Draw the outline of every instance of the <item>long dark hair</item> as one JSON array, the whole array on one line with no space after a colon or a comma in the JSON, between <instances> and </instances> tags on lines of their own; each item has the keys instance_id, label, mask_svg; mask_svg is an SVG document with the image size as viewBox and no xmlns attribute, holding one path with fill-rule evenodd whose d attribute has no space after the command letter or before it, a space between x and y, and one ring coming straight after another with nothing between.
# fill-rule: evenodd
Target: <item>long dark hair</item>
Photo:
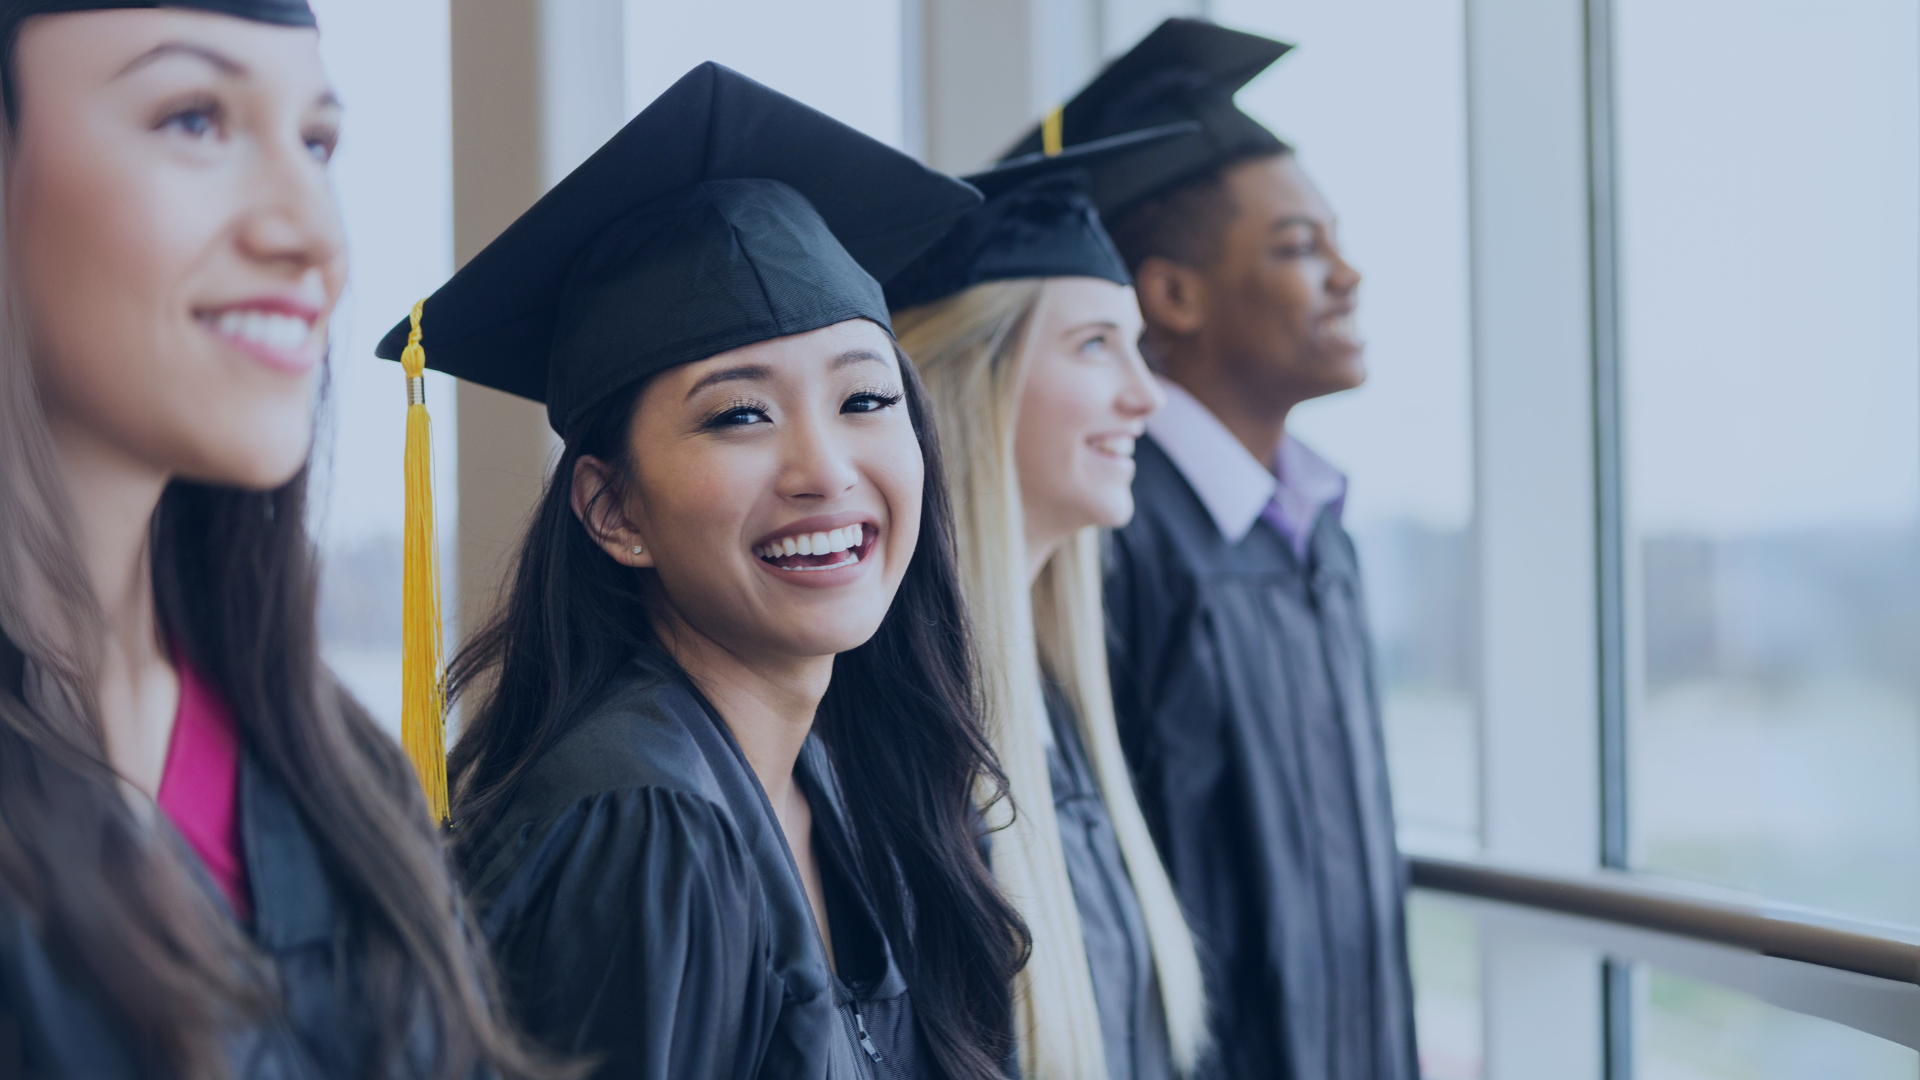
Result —
<instances>
[{"instance_id":1,"label":"long dark hair","mask_svg":"<svg viewBox=\"0 0 1920 1080\"><path fill-rule=\"evenodd\" d=\"M36 391L11 268L0 258L0 918L15 909L49 950L96 994L141 1064L157 1075L225 1077L224 1033L271 1010L276 994L267 966L152 822L133 811L109 760L93 687L105 621L73 542L73 517ZM507 1077L542 1071L502 1020L482 947L465 926L460 897L420 791L403 756L323 666L316 641L316 559L306 530L307 472L272 491L246 491L176 480L165 489L151 523L148 553L161 632L230 704L248 752L287 793L314 840L349 923L340 951L359 965L353 989L373 1062L420 1054L428 1076L453 1080L485 1061ZM0 128L0 177L5 177L12 137Z\"/></svg>"},{"instance_id":2,"label":"long dark hair","mask_svg":"<svg viewBox=\"0 0 1920 1080\"><path fill-rule=\"evenodd\" d=\"M923 508L916 552L887 616L872 640L838 657L815 723L841 778L861 860L915 1001L915 1013L942 1072L952 1080L999 1078L1012 1044L1011 984L1030 945L1024 925L995 885L979 850L976 796L1004 797L1006 783L981 728L974 687L974 659L955 563L950 505L926 392L908 358L897 352L909 411L925 461ZM648 572L619 566L595 544L571 508L571 479L578 459L589 454L613 465L617 482L600 496L619 498L618 486L633 475L626 435L643 383L594 408L571 431L524 542L503 608L452 662L451 692L485 688L451 757L457 845L476 843L530 764L575 723L637 651L655 646Z\"/></svg>"}]
</instances>

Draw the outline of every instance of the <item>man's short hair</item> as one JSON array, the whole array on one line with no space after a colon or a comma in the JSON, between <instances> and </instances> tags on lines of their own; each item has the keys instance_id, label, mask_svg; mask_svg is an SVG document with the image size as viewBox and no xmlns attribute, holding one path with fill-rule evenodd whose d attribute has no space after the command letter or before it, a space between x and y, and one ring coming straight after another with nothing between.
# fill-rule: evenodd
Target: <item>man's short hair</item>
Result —
<instances>
[{"instance_id":1,"label":"man's short hair","mask_svg":"<svg viewBox=\"0 0 1920 1080\"><path fill-rule=\"evenodd\" d=\"M1292 151L1284 149L1250 154L1226 161L1198 177L1144 201L1107 222L1108 229L1130 273L1137 274L1142 263L1155 255L1182 266L1203 270L1215 264L1223 253L1228 226L1240 210L1226 181L1228 171L1251 159L1282 156Z\"/></svg>"}]
</instances>

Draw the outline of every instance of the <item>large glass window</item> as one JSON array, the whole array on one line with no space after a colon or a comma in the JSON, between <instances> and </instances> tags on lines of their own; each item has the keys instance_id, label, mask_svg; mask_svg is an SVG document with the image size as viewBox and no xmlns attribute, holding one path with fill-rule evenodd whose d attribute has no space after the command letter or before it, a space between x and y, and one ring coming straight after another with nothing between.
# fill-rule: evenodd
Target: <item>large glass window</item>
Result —
<instances>
[{"instance_id":1,"label":"large glass window","mask_svg":"<svg viewBox=\"0 0 1920 1080\"><path fill-rule=\"evenodd\" d=\"M709 60L720 62L892 145L900 145L903 130L902 11L900 0L838 0L830 5L794 3L789 0L702 0L698 3L660 3L649 0L626 0L628 112L636 113L695 64Z\"/></svg>"},{"instance_id":2,"label":"large glass window","mask_svg":"<svg viewBox=\"0 0 1920 1080\"><path fill-rule=\"evenodd\" d=\"M1297 43L1297 49L1239 95L1239 104L1291 143L1338 213L1345 252L1364 274L1358 317L1368 344L1369 381L1357 390L1296 409L1289 428L1350 474L1347 521L1360 551L1377 651L1397 816L1409 847L1462 851L1475 847L1478 828L1478 745L1472 524L1473 488L1468 256L1464 15L1461 0L1366 0L1334 5L1276 5L1266 0L1216 0L1212 14L1223 23Z\"/></svg>"},{"instance_id":3,"label":"large glass window","mask_svg":"<svg viewBox=\"0 0 1920 1080\"><path fill-rule=\"evenodd\" d=\"M1732 7L1712 0L1615 0L1630 679L1630 818L1636 867L1870 917L1920 923L1920 322L1920 9L1908 0L1771 0Z\"/></svg>"},{"instance_id":4,"label":"large glass window","mask_svg":"<svg viewBox=\"0 0 1920 1080\"><path fill-rule=\"evenodd\" d=\"M326 408L316 452L312 522L321 553L321 633L324 658L361 702L397 735L400 699L400 631L405 391L398 365L373 358L373 347L389 327L452 272L451 144L447 0L310 0L322 27L321 50L327 73L346 108L342 141L331 170L345 218L351 255L349 288L333 321ZM452 380L430 372L428 392L436 439L438 519L444 560L455 550L454 397Z\"/></svg>"},{"instance_id":5,"label":"large glass window","mask_svg":"<svg viewBox=\"0 0 1920 1080\"><path fill-rule=\"evenodd\" d=\"M1854 1080L1910 1080L1920 1072L1920 1053L1839 1024L1773 1007L1751 996L1651 968L1642 974L1645 1035L1638 1040L1635 1076L1641 1080L1801 1080L1815 1077Z\"/></svg>"}]
</instances>

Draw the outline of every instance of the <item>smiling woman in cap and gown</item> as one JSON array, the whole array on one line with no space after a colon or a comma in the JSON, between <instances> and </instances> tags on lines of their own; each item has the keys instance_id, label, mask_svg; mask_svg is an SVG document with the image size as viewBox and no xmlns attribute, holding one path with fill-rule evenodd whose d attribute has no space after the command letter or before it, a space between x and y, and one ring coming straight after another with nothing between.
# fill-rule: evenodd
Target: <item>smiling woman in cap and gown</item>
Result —
<instances>
[{"instance_id":1,"label":"smiling woman in cap and gown","mask_svg":"<svg viewBox=\"0 0 1920 1080\"><path fill-rule=\"evenodd\" d=\"M327 173L342 113L321 67L314 19L303 0L5 0L0 6L0 84L5 96L6 295L0 325L0 1077L454 1078L528 1074L527 1059L496 1019L481 947L460 921L461 903L417 781L400 752L320 663L305 489L331 314L345 284L344 240Z\"/></svg>"},{"instance_id":2,"label":"smiling woman in cap and gown","mask_svg":"<svg viewBox=\"0 0 1920 1080\"><path fill-rule=\"evenodd\" d=\"M1054 810L1020 815L991 835L992 865L1033 931L1033 954L1020 979L1019 1069L1026 1079L1091 1077L1155 1080L1192 1072L1206 1047L1206 1002L1193 942L1135 799L1116 731L1108 687L1100 593L1098 529L1123 525L1131 513L1131 442L1162 397L1136 349L1140 319L1127 272L1086 192L1088 164L1196 130L1190 123L1120 136L1064 152L1039 152L967 178L987 201L886 287L903 346L918 360L936 406L957 513L963 581L983 645L986 701L995 741L1016 805Z\"/></svg>"},{"instance_id":3,"label":"smiling woman in cap and gown","mask_svg":"<svg viewBox=\"0 0 1920 1080\"><path fill-rule=\"evenodd\" d=\"M1359 275L1338 256L1331 216L1281 140L1234 105L1234 93L1289 50L1285 44L1194 20L1172 19L1157 28L1015 147L1013 155L1037 153L1051 137L1069 148L1155 124L1193 121L1198 131L1090 164L1092 196L1135 277L1147 326L1143 347L1169 398L1137 446L1136 515L1111 537L1107 590L1115 709L1143 806L1200 943L1216 1018L1217 1066L1228 1077L1306 1080L1413 1080L1417 1075L1404 921L1405 872L1396 844L1374 673L1354 545L1339 521L1346 480L1282 429L1291 404L1359 383L1358 347L1347 331Z\"/></svg>"},{"instance_id":4,"label":"smiling woman in cap and gown","mask_svg":"<svg viewBox=\"0 0 1920 1080\"><path fill-rule=\"evenodd\" d=\"M451 666L453 691L473 693L451 762L454 843L518 1018L552 1049L590 1057L602 1077L995 1077L1011 1045L1010 983L1023 955L1025 929L995 888L978 850L976 797L1003 785L975 713L972 654L953 562L941 465L918 378L894 344L880 285L980 200L972 189L728 69L707 63L680 80L461 270L382 344L391 359L416 335L428 366L542 402L565 446L525 539L503 607Z\"/></svg>"}]
</instances>

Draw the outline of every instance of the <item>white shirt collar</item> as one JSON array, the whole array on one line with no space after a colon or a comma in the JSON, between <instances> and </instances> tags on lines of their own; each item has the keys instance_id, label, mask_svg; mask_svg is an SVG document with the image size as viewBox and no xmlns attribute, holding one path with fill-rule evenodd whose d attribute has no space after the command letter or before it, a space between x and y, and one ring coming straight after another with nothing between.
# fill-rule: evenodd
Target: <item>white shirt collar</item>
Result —
<instances>
[{"instance_id":1,"label":"white shirt collar","mask_svg":"<svg viewBox=\"0 0 1920 1080\"><path fill-rule=\"evenodd\" d=\"M1340 515L1347 491L1347 478L1329 462L1290 434L1283 437L1275 470L1261 464L1209 409L1178 385L1161 377L1158 381L1168 397L1166 406L1148 418L1147 430L1196 493L1224 538L1235 545L1243 540L1277 496L1280 502L1271 521L1303 559L1315 519L1327 508Z\"/></svg>"},{"instance_id":2,"label":"white shirt collar","mask_svg":"<svg viewBox=\"0 0 1920 1080\"><path fill-rule=\"evenodd\" d=\"M1147 418L1147 430L1195 492L1225 539L1236 544L1243 540L1278 489L1279 482L1208 409L1182 387L1162 377L1158 382L1167 395L1167 405Z\"/></svg>"}]
</instances>

